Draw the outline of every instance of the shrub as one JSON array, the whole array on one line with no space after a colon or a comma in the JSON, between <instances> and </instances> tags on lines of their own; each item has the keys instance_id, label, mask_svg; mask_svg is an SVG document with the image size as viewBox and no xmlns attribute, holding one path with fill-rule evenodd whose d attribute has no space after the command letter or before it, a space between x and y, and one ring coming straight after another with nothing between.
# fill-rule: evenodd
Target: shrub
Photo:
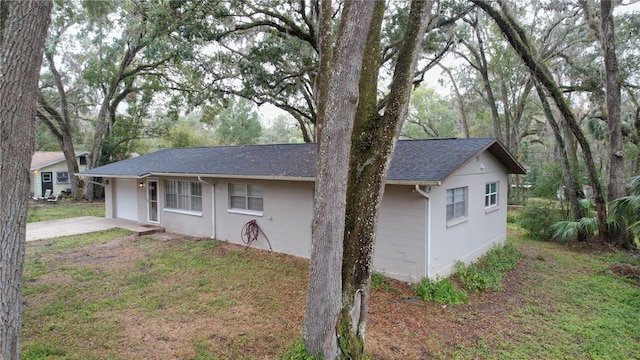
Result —
<instances>
[{"instance_id":1,"label":"shrub","mask_svg":"<svg viewBox=\"0 0 640 360\"><path fill-rule=\"evenodd\" d=\"M520 213L518 219L518 225L527 231L530 236L536 239L541 240L550 239L553 235L552 225L557 222L563 220L562 211L557 206L555 202L551 201L530 200L523 208Z\"/></svg>"},{"instance_id":2,"label":"shrub","mask_svg":"<svg viewBox=\"0 0 640 360\"><path fill-rule=\"evenodd\" d=\"M451 280L447 279L440 279L432 280L428 278L423 278L420 282L414 285L414 291L418 297L425 301L432 301L437 303L450 304L457 304L466 303L468 300L466 292L462 290L457 289Z\"/></svg>"},{"instance_id":3,"label":"shrub","mask_svg":"<svg viewBox=\"0 0 640 360\"><path fill-rule=\"evenodd\" d=\"M472 291L483 291L491 289L496 290L501 288L503 278L506 273L514 268L522 257L522 253L511 243L508 243L504 246L495 246L484 256L478 262L468 265L468 266L461 262L456 263L457 276L463 288Z\"/></svg>"}]
</instances>

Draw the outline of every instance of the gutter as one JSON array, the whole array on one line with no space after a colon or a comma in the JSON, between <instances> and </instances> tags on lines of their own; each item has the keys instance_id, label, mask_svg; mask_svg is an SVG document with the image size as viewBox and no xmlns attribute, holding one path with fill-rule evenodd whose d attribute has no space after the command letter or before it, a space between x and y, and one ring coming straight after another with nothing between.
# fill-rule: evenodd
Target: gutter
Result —
<instances>
[{"instance_id":1,"label":"gutter","mask_svg":"<svg viewBox=\"0 0 640 360\"><path fill-rule=\"evenodd\" d=\"M215 214L216 210L215 201L215 183L212 182L208 182L203 179L202 176L197 176L198 181L200 182L211 186L212 196L211 194L212 202L212 232L211 239L215 239L216 237L216 219Z\"/></svg>"},{"instance_id":2,"label":"gutter","mask_svg":"<svg viewBox=\"0 0 640 360\"><path fill-rule=\"evenodd\" d=\"M431 201L428 193L430 190L430 186L426 192L421 189L419 184L415 184L414 191L424 197L427 201L427 214L426 235L425 258L425 276L430 279L430 270L431 238Z\"/></svg>"}]
</instances>

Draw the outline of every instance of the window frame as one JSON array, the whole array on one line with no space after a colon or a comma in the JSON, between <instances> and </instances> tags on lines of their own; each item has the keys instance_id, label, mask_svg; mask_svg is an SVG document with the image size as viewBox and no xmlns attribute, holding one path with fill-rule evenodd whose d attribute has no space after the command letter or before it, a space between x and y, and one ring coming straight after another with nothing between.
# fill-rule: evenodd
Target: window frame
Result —
<instances>
[{"instance_id":1,"label":"window frame","mask_svg":"<svg viewBox=\"0 0 640 360\"><path fill-rule=\"evenodd\" d=\"M67 171L57 171L55 172L56 176L56 184L69 184L70 182L69 172ZM60 174L66 174L66 181L60 181Z\"/></svg>"},{"instance_id":2,"label":"window frame","mask_svg":"<svg viewBox=\"0 0 640 360\"><path fill-rule=\"evenodd\" d=\"M202 183L186 180L165 179L164 200L163 209L169 211L200 215L202 212L203 203L202 202Z\"/></svg>"},{"instance_id":3,"label":"window frame","mask_svg":"<svg viewBox=\"0 0 640 360\"><path fill-rule=\"evenodd\" d=\"M260 185L244 183L233 183L229 182L227 187L228 193L228 206L227 211L231 213L249 214L252 215L262 216L264 212L264 187ZM242 207L237 205L243 203ZM259 208L254 205L260 205Z\"/></svg>"},{"instance_id":4,"label":"window frame","mask_svg":"<svg viewBox=\"0 0 640 360\"><path fill-rule=\"evenodd\" d=\"M498 206L499 204L499 182L497 181L492 181L494 182L490 182L486 183L485 188L485 209L491 209ZM491 191L491 185L495 186L495 187L494 191ZM493 197L493 202L492 200Z\"/></svg>"},{"instance_id":5,"label":"window frame","mask_svg":"<svg viewBox=\"0 0 640 360\"><path fill-rule=\"evenodd\" d=\"M469 188L468 186L464 186L455 188L447 189L445 193L445 215L446 221L448 226L454 225L467 220L468 216L468 210ZM456 216L459 211L459 206L463 206L463 214ZM452 217L450 218L449 206L453 206ZM456 201L456 199L461 195L462 195L464 199ZM463 194L457 193L461 191ZM451 199L454 202L450 202Z\"/></svg>"}]
</instances>

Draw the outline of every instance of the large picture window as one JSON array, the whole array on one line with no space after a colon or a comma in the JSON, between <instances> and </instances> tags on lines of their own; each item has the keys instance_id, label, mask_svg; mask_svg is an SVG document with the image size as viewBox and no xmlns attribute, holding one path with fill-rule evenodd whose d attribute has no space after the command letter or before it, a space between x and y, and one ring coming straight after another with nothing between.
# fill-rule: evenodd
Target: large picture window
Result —
<instances>
[{"instance_id":1,"label":"large picture window","mask_svg":"<svg viewBox=\"0 0 640 360\"><path fill-rule=\"evenodd\" d=\"M486 183L485 194L485 206L486 208L493 207L498 205L498 183L496 182Z\"/></svg>"},{"instance_id":2,"label":"large picture window","mask_svg":"<svg viewBox=\"0 0 640 360\"><path fill-rule=\"evenodd\" d=\"M182 210L200 212L202 211L202 192L201 183L196 182L173 180L166 180L165 197L165 208Z\"/></svg>"},{"instance_id":3,"label":"large picture window","mask_svg":"<svg viewBox=\"0 0 640 360\"><path fill-rule=\"evenodd\" d=\"M229 210L239 210L261 212L263 211L263 187L258 185L242 184L229 183Z\"/></svg>"},{"instance_id":4,"label":"large picture window","mask_svg":"<svg viewBox=\"0 0 640 360\"><path fill-rule=\"evenodd\" d=\"M468 187L459 187L461 188L448 189L446 192L446 220L449 221L466 217L467 215L467 195Z\"/></svg>"}]
</instances>

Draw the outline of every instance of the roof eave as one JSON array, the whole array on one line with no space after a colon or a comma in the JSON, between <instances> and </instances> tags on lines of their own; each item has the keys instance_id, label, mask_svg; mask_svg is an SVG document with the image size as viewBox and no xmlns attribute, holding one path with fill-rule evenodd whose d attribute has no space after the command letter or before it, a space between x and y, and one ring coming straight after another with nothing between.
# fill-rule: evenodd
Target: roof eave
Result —
<instances>
[{"instance_id":1,"label":"roof eave","mask_svg":"<svg viewBox=\"0 0 640 360\"><path fill-rule=\"evenodd\" d=\"M399 180L396 179L392 180L388 180L384 183L387 185L408 185L415 186L413 185L426 186L440 186L442 185L442 181L437 181L433 180L429 181L425 180Z\"/></svg>"},{"instance_id":2,"label":"roof eave","mask_svg":"<svg viewBox=\"0 0 640 360\"><path fill-rule=\"evenodd\" d=\"M240 175L220 174L198 173L183 173L161 172L150 172L150 173L138 175L124 175L102 174L85 174L77 173L76 176L85 177L97 177L129 179L140 179L154 176L161 177L206 178L256 180L298 181L311 182L315 182L316 178L314 177L300 176L268 176ZM430 180L412 180L392 179L384 182L389 185L416 185L425 186L441 186L442 181Z\"/></svg>"}]
</instances>

